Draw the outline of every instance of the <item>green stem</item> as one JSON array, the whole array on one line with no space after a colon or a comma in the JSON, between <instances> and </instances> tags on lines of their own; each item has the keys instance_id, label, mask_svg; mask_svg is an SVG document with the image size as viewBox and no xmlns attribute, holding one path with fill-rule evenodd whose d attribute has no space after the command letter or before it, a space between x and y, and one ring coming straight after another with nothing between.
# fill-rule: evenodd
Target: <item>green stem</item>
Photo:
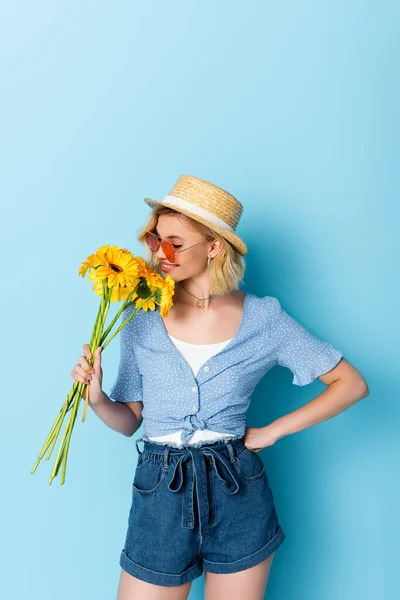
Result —
<instances>
[{"instance_id":1,"label":"green stem","mask_svg":"<svg viewBox=\"0 0 400 600\"><path fill-rule=\"evenodd\" d=\"M94 338L94 332L95 332L98 325L99 320L101 315L102 309L103 299L103 295L101 301L102 302L100 302L96 318L92 331L92 334L90 342L90 346L91 346Z\"/></svg>"},{"instance_id":2,"label":"green stem","mask_svg":"<svg viewBox=\"0 0 400 600\"><path fill-rule=\"evenodd\" d=\"M61 463L62 465L62 474L61 485L63 485L65 480L66 468L68 454L72 433L78 410L81 398L79 395L74 403L74 407L69 420L68 426L64 435L63 441L64 441L61 452L61 458L58 462L54 472L54 476L57 476ZM93 358L98 345L110 305L111 290L106 284L106 280L103 280L103 292L101 306L98 319L92 336L91 353ZM93 362L94 358L89 362Z\"/></svg>"},{"instance_id":3,"label":"green stem","mask_svg":"<svg viewBox=\"0 0 400 600\"><path fill-rule=\"evenodd\" d=\"M39 454L39 456L31 472L33 474L36 470L48 447L54 439L54 443L58 436L60 428L62 424L65 414L69 409L71 402L76 392L78 387L76 384L81 382L75 382L66 399L54 423Z\"/></svg>"},{"instance_id":4,"label":"green stem","mask_svg":"<svg viewBox=\"0 0 400 600\"><path fill-rule=\"evenodd\" d=\"M57 433L53 434L53 440L50 448L48 453L45 460L49 460L53 451L56 442L60 431L62 426L62 421L61 421L58 427L58 429ZM71 408L72 405L73 407L73 402L70 402L64 414L63 419L64 419L66 414ZM81 385L79 386L81 386L85 385L81 382L77 382Z\"/></svg>"},{"instance_id":5,"label":"green stem","mask_svg":"<svg viewBox=\"0 0 400 600\"><path fill-rule=\"evenodd\" d=\"M50 484L56 475L61 458L65 441L68 431L68 423L64 431L64 432L56 458L50 478L49 483ZM73 414L72 410L71 415Z\"/></svg>"},{"instance_id":6,"label":"green stem","mask_svg":"<svg viewBox=\"0 0 400 600\"><path fill-rule=\"evenodd\" d=\"M139 284L130 292L130 293L125 299L122 305L122 306L113 319L110 324L104 332L102 336L102 340L100 341L100 345L102 345L102 341L106 338L108 334L112 329L122 313L127 307L129 299L130 299L133 293L135 293ZM132 302L128 305L133 304Z\"/></svg>"},{"instance_id":7,"label":"green stem","mask_svg":"<svg viewBox=\"0 0 400 600\"><path fill-rule=\"evenodd\" d=\"M69 428L66 441L65 448L63 452L61 483L62 486L65 481L66 470L68 453L71 437L77 414L80 402L80 398L78 397L75 402L74 410L72 411L70 419Z\"/></svg>"},{"instance_id":8,"label":"green stem","mask_svg":"<svg viewBox=\"0 0 400 600\"><path fill-rule=\"evenodd\" d=\"M145 304L148 300L152 298L154 294L151 294L149 297L145 298L141 304L140 303L132 313L116 330L110 337L107 341L101 343L101 344L103 351L112 340L119 332L137 313Z\"/></svg>"}]
</instances>

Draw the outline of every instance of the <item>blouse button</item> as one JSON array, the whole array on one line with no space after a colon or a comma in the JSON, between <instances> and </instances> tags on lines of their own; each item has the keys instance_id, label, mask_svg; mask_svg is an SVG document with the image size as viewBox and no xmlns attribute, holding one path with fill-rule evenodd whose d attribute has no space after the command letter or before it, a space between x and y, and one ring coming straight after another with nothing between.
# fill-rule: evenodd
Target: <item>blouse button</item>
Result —
<instances>
[{"instance_id":1,"label":"blouse button","mask_svg":"<svg viewBox=\"0 0 400 600\"><path fill-rule=\"evenodd\" d=\"M208 372L209 371L209 367L207 366L205 366L204 369L205 372Z\"/></svg>"},{"instance_id":2,"label":"blouse button","mask_svg":"<svg viewBox=\"0 0 400 600\"><path fill-rule=\"evenodd\" d=\"M192 392L196 392L197 391L197 387L195 386L192 387Z\"/></svg>"}]
</instances>

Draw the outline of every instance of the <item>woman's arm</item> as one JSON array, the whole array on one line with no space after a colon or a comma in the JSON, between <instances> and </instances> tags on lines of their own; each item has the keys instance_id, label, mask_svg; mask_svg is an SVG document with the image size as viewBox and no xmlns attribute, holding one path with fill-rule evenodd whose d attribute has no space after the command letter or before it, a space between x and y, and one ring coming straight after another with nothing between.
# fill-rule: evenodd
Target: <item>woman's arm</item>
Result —
<instances>
[{"instance_id":1,"label":"woman's arm","mask_svg":"<svg viewBox=\"0 0 400 600\"><path fill-rule=\"evenodd\" d=\"M369 395L369 389L367 383L361 374L343 357L336 366L328 372L317 378L329 387L315 398L296 410L281 417L264 427L260 428L260 439L265 438L266 445L270 445L282 437L302 430L331 418L354 404L361 399Z\"/></svg>"},{"instance_id":2,"label":"woman's arm","mask_svg":"<svg viewBox=\"0 0 400 600\"><path fill-rule=\"evenodd\" d=\"M102 391L101 396L95 403L91 403L91 407L97 415L106 425L128 437L131 437L135 433L142 423L141 409L143 406L143 402L121 402L111 400L106 393ZM136 407L131 405L142 405Z\"/></svg>"}]
</instances>

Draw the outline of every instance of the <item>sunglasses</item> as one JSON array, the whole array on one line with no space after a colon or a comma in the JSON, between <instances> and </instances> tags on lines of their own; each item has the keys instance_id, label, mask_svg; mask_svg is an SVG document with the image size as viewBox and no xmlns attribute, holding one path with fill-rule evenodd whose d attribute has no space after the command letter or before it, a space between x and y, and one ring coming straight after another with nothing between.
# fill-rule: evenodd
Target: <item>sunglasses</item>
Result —
<instances>
[{"instance_id":1,"label":"sunglasses","mask_svg":"<svg viewBox=\"0 0 400 600\"><path fill-rule=\"evenodd\" d=\"M145 237L149 247L152 252L156 253L161 246L165 255L169 262L174 263L176 255L181 253L202 243L209 241L210 240L203 240L189 247L182 250L176 250L176 248L180 246L162 240L152 232L146 232Z\"/></svg>"}]
</instances>

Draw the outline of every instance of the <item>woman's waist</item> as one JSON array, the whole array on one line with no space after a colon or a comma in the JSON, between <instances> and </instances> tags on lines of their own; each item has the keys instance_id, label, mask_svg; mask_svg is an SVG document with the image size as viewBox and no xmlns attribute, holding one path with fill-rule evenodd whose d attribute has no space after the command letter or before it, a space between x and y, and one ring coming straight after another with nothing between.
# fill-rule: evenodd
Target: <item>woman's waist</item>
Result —
<instances>
[{"instance_id":1,"label":"woman's waist","mask_svg":"<svg viewBox=\"0 0 400 600\"><path fill-rule=\"evenodd\" d=\"M186 445L194 445L203 442L215 441L229 439L233 437L237 437L238 433L228 433L207 429L203 430L195 430L190 437L186 441ZM185 429L180 429L180 430L170 433L158 436L148 436L149 441L170 443L172 445L177 445L181 446L181 438L183 433L185 433Z\"/></svg>"}]
</instances>

